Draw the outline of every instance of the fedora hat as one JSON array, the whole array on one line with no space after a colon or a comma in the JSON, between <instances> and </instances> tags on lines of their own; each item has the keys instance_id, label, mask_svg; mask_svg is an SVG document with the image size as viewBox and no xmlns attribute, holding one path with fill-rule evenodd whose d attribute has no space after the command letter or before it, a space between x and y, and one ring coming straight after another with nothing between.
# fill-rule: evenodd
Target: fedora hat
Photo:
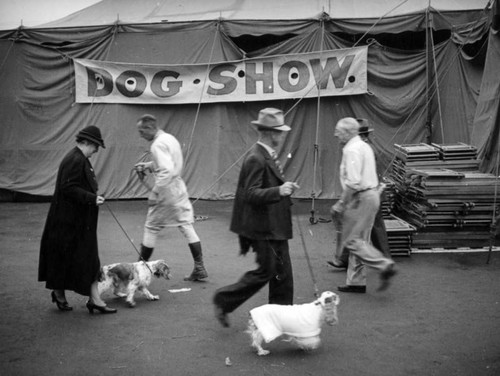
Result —
<instances>
[{"instance_id":1,"label":"fedora hat","mask_svg":"<svg viewBox=\"0 0 500 376\"><path fill-rule=\"evenodd\" d=\"M370 124L368 120L367 119L359 118L355 120L357 120L360 126L358 132L360 134L366 134L372 132L373 130L374 129L370 128Z\"/></svg>"},{"instance_id":2,"label":"fedora hat","mask_svg":"<svg viewBox=\"0 0 500 376\"><path fill-rule=\"evenodd\" d=\"M104 148L105 148L104 142L102 138L101 133L98 127L92 125L86 127L79 132L76 137L78 139L84 139Z\"/></svg>"},{"instance_id":3,"label":"fedora hat","mask_svg":"<svg viewBox=\"0 0 500 376\"><path fill-rule=\"evenodd\" d=\"M260 129L265 129L277 131L290 131L291 129L288 125L284 124L284 116L282 111L278 109L272 108L265 108L260 111L257 120L251 121L251 123L255 125Z\"/></svg>"}]
</instances>

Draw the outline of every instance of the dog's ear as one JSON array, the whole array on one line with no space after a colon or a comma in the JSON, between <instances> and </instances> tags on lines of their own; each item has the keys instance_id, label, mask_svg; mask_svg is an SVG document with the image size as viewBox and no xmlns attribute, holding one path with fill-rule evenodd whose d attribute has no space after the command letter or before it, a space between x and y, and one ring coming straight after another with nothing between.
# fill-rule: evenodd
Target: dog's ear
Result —
<instances>
[{"instance_id":1,"label":"dog's ear","mask_svg":"<svg viewBox=\"0 0 500 376\"><path fill-rule=\"evenodd\" d=\"M108 273L113 274L119 279L123 281L132 280L134 277L134 271L132 266L128 264L118 264L109 270Z\"/></svg>"},{"instance_id":2,"label":"dog's ear","mask_svg":"<svg viewBox=\"0 0 500 376\"><path fill-rule=\"evenodd\" d=\"M166 262L162 260L160 260L156 263L155 268L155 270L154 275L159 278L159 277L163 277L167 279L170 279L170 269Z\"/></svg>"},{"instance_id":3,"label":"dog's ear","mask_svg":"<svg viewBox=\"0 0 500 376\"><path fill-rule=\"evenodd\" d=\"M340 298L337 294L333 293L332 292L332 296L331 298L334 304L337 305L340 303Z\"/></svg>"},{"instance_id":4,"label":"dog's ear","mask_svg":"<svg viewBox=\"0 0 500 376\"><path fill-rule=\"evenodd\" d=\"M168 265L163 261L161 264L162 275L167 279L170 279L170 269Z\"/></svg>"}]
</instances>

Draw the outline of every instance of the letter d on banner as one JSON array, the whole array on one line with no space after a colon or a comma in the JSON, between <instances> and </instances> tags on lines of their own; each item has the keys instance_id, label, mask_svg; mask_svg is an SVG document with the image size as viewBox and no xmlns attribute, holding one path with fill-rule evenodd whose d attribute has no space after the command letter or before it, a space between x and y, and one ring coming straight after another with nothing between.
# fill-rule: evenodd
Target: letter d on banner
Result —
<instances>
[{"instance_id":1,"label":"letter d on banner","mask_svg":"<svg viewBox=\"0 0 500 376\"><path fill-rule=\"evenodd\" d=\"M88 97L96 97L107 96L112 92L113 88L113 81L112 77L110 73L103 69L92 67L85 67L87 72L88 84Z\"/></svg>"}]
</instances>

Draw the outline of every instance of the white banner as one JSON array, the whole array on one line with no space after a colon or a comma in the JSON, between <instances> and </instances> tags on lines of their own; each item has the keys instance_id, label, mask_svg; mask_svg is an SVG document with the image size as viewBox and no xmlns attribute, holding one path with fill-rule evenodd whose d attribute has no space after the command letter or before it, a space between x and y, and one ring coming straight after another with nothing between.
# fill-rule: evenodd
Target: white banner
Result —
<instances>
[{"instance_id":1,"label":"white banner","mask_svg":"<svg viewBox=\"0 0 500 376\"><path fill-rule=\"evenodd\" d=\"M76 103L128 103L163 104L264 101L269 100L324 96L341 96L367 93L367 46L355 48L325 51L314 53L283 55L237 61L208 64L178 65L153 65L107 62L74 58L76 82Z\"/></svg>"}]
</instances>

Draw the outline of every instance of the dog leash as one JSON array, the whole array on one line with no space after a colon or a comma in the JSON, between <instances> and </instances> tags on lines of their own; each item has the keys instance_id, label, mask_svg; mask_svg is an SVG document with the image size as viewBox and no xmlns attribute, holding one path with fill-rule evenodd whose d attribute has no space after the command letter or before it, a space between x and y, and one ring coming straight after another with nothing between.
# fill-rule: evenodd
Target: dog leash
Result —
<instances>
[{"instance_id":1,"label":"dog leash","mask_svg":"<svg viewBox=\"0 0 500 376\"><path fill-rule=\"evenodd\" d=\"M319 291L317 286L317 282L312 268L311 263L307 249L302 229L299 218L297 214L295 214L296 219L298 226L300 236L308 267L313 283L314 291L314 295L317 299L320 296Z\"/></svg>"},{"instance_id":2,"label":"dog leash","mask_svg":"<svg viewBox=\"0 0 500 376\"><path fill-rule=\"evenodd\" d=\"M152 274L154 274L152 270L144 259L139 251L123 227L107 202L105 202L105 204L108 210L111 214L119 226L126 237L132 245L136 252L139 256L141 261L144 263L151 273Z\"/></svg>"}]
</instances>

